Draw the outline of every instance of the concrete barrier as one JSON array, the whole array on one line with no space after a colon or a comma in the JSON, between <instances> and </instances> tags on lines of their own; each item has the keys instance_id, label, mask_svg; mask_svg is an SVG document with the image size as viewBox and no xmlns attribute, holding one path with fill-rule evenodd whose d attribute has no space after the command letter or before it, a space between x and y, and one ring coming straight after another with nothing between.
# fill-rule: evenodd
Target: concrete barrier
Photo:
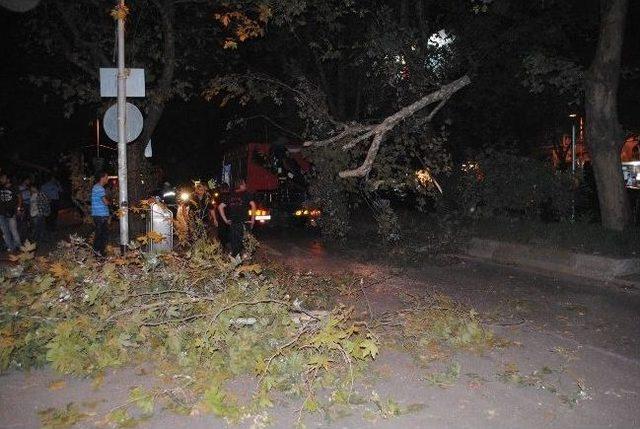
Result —
<instances>
[{"instance_id":1,"label":"concrete barrier","mask_svg":"<svg viewBox=\"0 0 640 429\"><path fill-rule=\"evenodd\" d=\"M626 276L640 274L640 258L617 258L598 255L590 255L573 252L563 249L557 249L476 238L472 238L467 249L467 255L503 264L520 266L573 275L607 281Z\"/></svg>"}]
</instances>

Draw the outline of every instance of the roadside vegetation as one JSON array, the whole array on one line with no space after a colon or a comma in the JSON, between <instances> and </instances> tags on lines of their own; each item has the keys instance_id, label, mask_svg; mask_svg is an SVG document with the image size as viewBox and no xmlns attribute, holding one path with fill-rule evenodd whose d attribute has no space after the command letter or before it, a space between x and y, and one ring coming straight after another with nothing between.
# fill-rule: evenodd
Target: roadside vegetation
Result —
<instances>
[{"instance_id":1,"label":"roadside vegetation","mask_svg":"<svg viewBox=\"0 0 640 429\"><path fill-rule=\"evenodd\" d=\"M580 172L573 181L569 173L555 170L544 162L498 152L489 152L476 155L472 160L438 180L443 192L429 195L397 194L385 195L392 200L383 211L380 207L364 204L354 208L342 236L353 242L367 241L367 252L372 257L382 254L401 265L416 264L427 261L446 262L454 254L463 252L465 246L472 237L477 237L570 251L619 257L637 257L640 228L631 225L623 232L607 229L600 224L594 185L588 173ZM414 200L419 202L420 211L413 208Z\"/></svg>"}]
</instances>

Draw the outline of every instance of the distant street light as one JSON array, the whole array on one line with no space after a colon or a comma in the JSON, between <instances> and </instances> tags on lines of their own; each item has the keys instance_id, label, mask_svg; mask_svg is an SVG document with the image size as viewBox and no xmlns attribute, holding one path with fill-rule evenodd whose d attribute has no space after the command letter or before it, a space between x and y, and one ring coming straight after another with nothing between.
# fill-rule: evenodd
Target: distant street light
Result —
<instances>
[{"instance_id":1,"label":"distant street light","mask_svg":"<svg viewBox=\"0 0 640 429\"><path fill-rule=\"evenodd\" d=\"M572 120L572 180L575 185L576 156L576 119L578 115L576 113L572 113L568 115ZM572 199L572 213L571 218L572 222L575 221L575 195L574 195ZM573 193L575 194L575 188Z\"/></svg>"},{"instance_id":2,"label":"distant street light","mask_svg":"<svg viewBox=\"0 0 640 429\"><path fill-rule=\"evenodd\" d=\"M572 172L575 176L576 162L576 123L575 118L577 118L577 114L576 113L572 113L568 116L573 119L572 124Z\"/></svg>"}]
</instances>

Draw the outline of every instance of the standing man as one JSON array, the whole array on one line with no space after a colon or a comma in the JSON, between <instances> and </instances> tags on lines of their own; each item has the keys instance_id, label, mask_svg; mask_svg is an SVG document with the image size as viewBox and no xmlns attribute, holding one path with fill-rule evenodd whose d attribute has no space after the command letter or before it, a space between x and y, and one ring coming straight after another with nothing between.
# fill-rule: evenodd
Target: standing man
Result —
<instances>
[{"instance_id":1,"label":"standing man","mask_svg":"<svg viewBox=\"0 0 640 429\"><path fill-rule=\"evenodd\" d=\"M56 177L52 174L47 182L43 184L41 188L41 192L45 194L49 200L51 209L50 214L47 219L47 225L50 231L54 231L56 227L59 206L60 193L62 192L62 188Z\"/></svg>"},{"instance_id":2,"label":"standing man","mask_svg":"<svg viewBox=\"0 0 640 429\"><path fill-rule=\"evenodd\" d=\"M229 228L227 224L222 220L220 212L219 212L221 204L228 201L230 192L229 185L223 181L218 191L218 195L214 211L214 213L216 220L217 231L218 239L223 249L227 249L229 242ZM218 217L220 219L218 222Z\"/></svg>"},{"instance_id":3,"label":"standing man","mask_svg":"<svg viewBox=\"0 0 640 429\"><path fill-rule=\"evenodd\" d=\"M37 183L33 182L30 185L30 199L29 210L32 227L32 237L35 243L39 243L44 239L45 231L45 224L44 226L45 219L50 213L50 207L48 199L39 189Z\"/></svg>"},{"instance_id":4,"label":"standing man","mask_svg":"<svg viewBox=\"0 0 640 429\"><path fill-rule=\"evenodd\" d=\"M11 182L6 174L0 174L0 229L2 232L5 244L9 252L17 252L21 246L21 242L17 226L17 221L16 216L20 203L19 196L16 189L13 188Z\"/></svg>"},{"instance_id":5,"label":"standing man","mask_svg":"<svg viewBox=\"0 0 640 429\"><path fill-rule=\"evenodd\" d=\"M242 253L245 228L244 223L247 218L247 210L250 209L250 218L249 225L252 230L255 224L256 209L257 207L252 194L247 192L246 181L241 178L237 184L235 191L219 205L218 209L222 220L229 228L228 235L228 247L232 257Z\"/></svg>"},{"instance_id":6,"label":"standing man","mask_svg":"<svg viewBox=\"0 0 640 429\"><path fill-rule=\"evenodd\" d=\"M93 246L94 251L102 256L106 256L106 247L108 239L109 201L106 197L106 192L104 187L108 182L108 174L103 171L96 174L96 181L92 189L91 196L91 213L95 227L95 234Z\"/></svg>"},{"instance_id":7,"label":"standing man","mask_svg":"<svg viewBox=\"0 0 640 429\"><path fill-rule=\"evenodd\" d=\"M23 237L27 237L29 234L29 230L31 226L30 215L30 207L31 189L32 179L26 176L18 187L18 191L21 201L22 207L25 209L18 215L18 228L19 234Z\"/></svg>"}]
</instances>

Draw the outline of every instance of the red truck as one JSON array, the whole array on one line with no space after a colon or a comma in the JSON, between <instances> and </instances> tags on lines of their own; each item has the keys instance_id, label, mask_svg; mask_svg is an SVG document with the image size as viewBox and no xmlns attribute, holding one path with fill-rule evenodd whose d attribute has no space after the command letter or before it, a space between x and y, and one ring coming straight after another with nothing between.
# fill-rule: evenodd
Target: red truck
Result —
<instances>
[{"instance_id":1,"label":"red truck","mask_svg":"<svg viewBox=\"0 0 640 429\"><path fill-rule=\"evenodd\" d=\"M248 191L255 193L258 206L256 220L263 224L267 222L278 225L294 222L314 226L321 213L318 209L309 205L306 187L305 174L310 171L312 165L304 158L300 145L279 145L264 143L248 143L233 148L225 154L223 162L222 182L233 184L234 180L241 178L246 181Z\"/></svg>"}]
</instances>

